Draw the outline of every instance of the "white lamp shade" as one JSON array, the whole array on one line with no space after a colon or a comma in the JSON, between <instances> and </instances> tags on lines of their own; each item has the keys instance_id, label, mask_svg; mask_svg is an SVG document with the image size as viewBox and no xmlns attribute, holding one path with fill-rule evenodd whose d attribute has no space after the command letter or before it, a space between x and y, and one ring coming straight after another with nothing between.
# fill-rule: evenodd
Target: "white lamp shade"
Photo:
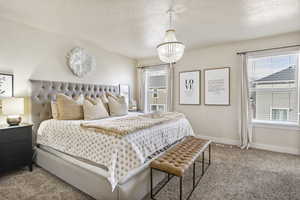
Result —
<instances>
[{"instance_id":1,"label":"white lamp shade","mask_svg":"<svg viewBox=\"0 0 300 200\"><path fill-rule=\"evenodd\" d=\"M174 63L181 59L184 53L185 46L184 45L182 42L178 42L176 38L175 31L176 30L171 29L169 30L167 30L164 38L164 42L157 46L157 49L160 60L166 63Z\"/></svg>"},{"instance_id":2,"label":"white lamp shade","mask_svg":"<svg viewBox=\"0 0 300 200\"><path fill-rule=\"evenodd\" d=\"M7 98L2 100L2 111L4 115L20 115L24 114L24 99L22 98Z\"/></svg>"}]
</instances>

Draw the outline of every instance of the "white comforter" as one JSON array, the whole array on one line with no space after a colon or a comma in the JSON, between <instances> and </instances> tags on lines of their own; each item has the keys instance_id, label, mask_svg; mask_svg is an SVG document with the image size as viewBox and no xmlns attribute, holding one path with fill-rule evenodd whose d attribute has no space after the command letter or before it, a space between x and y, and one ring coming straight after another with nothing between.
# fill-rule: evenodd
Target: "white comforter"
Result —
<instances>
[{"instance_id":1,"label":"white comforter","mask_svg":"<svg viewBox=\"0 0 300 200\"><path fill-rule=\"evenodd\" d=\"M194 135L191 125L187 119L184 118L179 120L166 123L132 133L122 138L118 138L81 128L80 124L87 121L77 120L55 120L53 119L42 122L38 131L37 143L48 146L55 149L68 154L86 159L105 166L108 170L109 176L108 180L110 181L113 190L121 179L127 175L129 171L134 169L142 165L148 157L188 135ZM136 113L132 113L128 116L136 115Z\"/></svg>"}]
</instances>

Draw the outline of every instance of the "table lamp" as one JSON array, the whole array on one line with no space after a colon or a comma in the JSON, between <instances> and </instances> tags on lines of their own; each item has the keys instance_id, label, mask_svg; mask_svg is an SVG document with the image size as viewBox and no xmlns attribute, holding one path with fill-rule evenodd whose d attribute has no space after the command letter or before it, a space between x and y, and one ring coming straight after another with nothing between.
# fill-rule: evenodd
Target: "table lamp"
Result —
<instances>
[{"instance_id":1,"label":"table lamp","mask_svg":"<svg viewBox=\"0 0 300 200\"><path fill-rule=\"evenodd\" d=\"M7 122L10 126L14 126L19 125L22 119L20 115L24 114L24 99L22 98L18 98L12 97L14 98L10 98L4 99L2 101L2 111L4 115L7 115Z\"/></svg>"}]
</instances>

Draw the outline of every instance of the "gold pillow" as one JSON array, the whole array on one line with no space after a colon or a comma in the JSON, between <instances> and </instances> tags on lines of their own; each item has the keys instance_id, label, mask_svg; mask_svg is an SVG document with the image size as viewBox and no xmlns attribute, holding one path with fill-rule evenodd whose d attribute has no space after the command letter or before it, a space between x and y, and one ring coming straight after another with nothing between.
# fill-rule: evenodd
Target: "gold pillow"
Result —
<instances>
[{"instance_id":1,"label":"gold pillow","mask_svg":"<svg viewBox=\"0 0 300 200\"><path fill-rule=\"evenodd\" d=\"M79 120L84 118L83 109L83 104L84 98L82 94L78 97L74 99L73 99L70 97L63 94L59 94L58 93L56 102L58 110L58 119L63 120Z\"/></svg>"},{"instance_id":2,"label":"gold pillow","mask_svg":"<svg viewBox=\"0 0 300 200\"><path fill-rule=\"evenodd\" d=\"M84 102L83 106L84 118L86 120L92 120L105 118L109 117L109 115L104 105L101 100L102 99L93 99L87 98Z\"/></svg>"}]
</instances>

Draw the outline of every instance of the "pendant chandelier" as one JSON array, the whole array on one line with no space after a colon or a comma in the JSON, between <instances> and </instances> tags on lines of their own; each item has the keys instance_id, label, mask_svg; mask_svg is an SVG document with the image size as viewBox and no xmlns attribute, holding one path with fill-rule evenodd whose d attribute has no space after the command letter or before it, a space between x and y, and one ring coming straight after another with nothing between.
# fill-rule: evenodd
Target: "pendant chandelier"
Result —
<instances>
[{"instance_id":1,"label":"pendant chandelier","mask_svg":"<svg viewBox=\"0 0 300 200\"><path fill-rule=\"evenodd\" d=\"M174 11L172 8L167 11L167 12L169 15L170 25L169 23L169 28L166 32L164 37L164 41L160 44L157 47L158 57L159 55L160 60L166 63L174 63L180 60L182 57L183 56L185 47L183 43L176 40L175 30L173 27L173 19Z\"/></svg>"}]
</instances>

